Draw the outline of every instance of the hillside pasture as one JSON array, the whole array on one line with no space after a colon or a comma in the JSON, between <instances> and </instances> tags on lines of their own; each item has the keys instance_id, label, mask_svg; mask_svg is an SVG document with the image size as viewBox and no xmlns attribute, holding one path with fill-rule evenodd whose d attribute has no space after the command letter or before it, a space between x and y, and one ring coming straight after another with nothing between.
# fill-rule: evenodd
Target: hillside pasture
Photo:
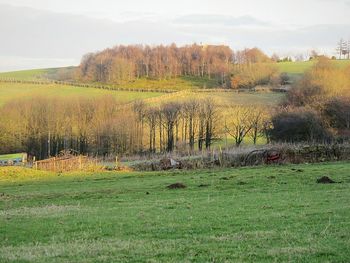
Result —
<instances>
[{"instance_id":1,"label":"hillside pasture","mask_svg":"<svg viewBox=\"0 0 350 263\"><path fill-rule=\"evenodd\" d=\"M0 168L0 262L192 262L348 262L350 258L348 249L350 245L350 196L349 163L333 163L329 164L296 165L217 170L175 171L163 172L118 172L56 174L20 168ZM323 176L328 176L337 183L329 184L319 184L315 181ZM176 189L177 185L185 188Z\"/></svg>"},{"instance_id":2,"label":"hillside pasture","mask_svg":"<svg viewBox=\"0 0 350 263\"><path fill-rule=\"evenodd\" d=\"M60 71L65 71L69 70L73 71L75 67L65 67L63 68L58 68L38 69L26 70L7 72L1 72L0 75L0 79L12 79L26 81L30 81L45 80L54 78L58 75Z\"/></svg>"},{"instance_id":3,"label":"hillside pasture","mask_svg":"<svg viewBox=\"0 0 350 263\"><path fill-rule=\"evenodd\" d=\"M209 92L198 92L184 91L176 93L168 94L157 92L120 91L116 91L103 89L71 86L56 84L37 84L15 83L10 83L0 82L0 106L9 101L15 99L32 97L37 95L51 97L72 97L77 96L86 97L113 96L119 101L124 102L130 102L136 100L143 100L143 99L151 104L160 104L166 101L175 100L179 100L179 101L193 97L194 98L212 98L217 101L222 105L227 105L231 104L240 105L267 105L271 106L276 105L282 100L285 95L283 93L269 92L225 92L221 91Z\"/></svg>"},{"instance_id":4,"label":"hillside pasture","mask_svg":"<svg viewBox=\"0 0 350 263\"><path fill-rule=\"evenodd\" d=\"M141 78L131 82L127 82L120 84L114 84L109 86L118 88L137 89L165 90L171 90L178 91L185 90L202 89L209 88L207 89L217 88L221 87L215 79L202 78L198 77L182 76L184 77L173 78L160 80L154 79Z\"/></svg>"},{"instance_id":5,"label":"hillside pasture","mask_svg":"<svg viewBox=\"0 0 350 263\"><path fill-rule=\"evenodd\" d=\"M165 90L181 90L211 88L215 88L220 87L216 79L203 78L190 76L184 76L182 77L166 79L159 80L150 78L142 78L129 82L118 83L112 84L102 84L105 86L112 88L137 89ZM68 67L66 68L62 68L40 69L17 71L11 72L6 72L0 73L0 79L11 79L25 81L52 80L60 79L60 76L64 77L66 75L72 75L75 68L73 67ZM102 83L90 83L89 84L98 86Z\"/></svg>"},{"instance_id":6,"label":"hillside pasture","mask_svg":"<svg viewBox=\"0 0 350 263\"><path fill-rule=\"evenodd\" d=\"M277 63L278 70L282 73L286 73L290 76L292 80L295 80L299 78L309 69L316 63L316 60L312 60L310 61L290 62L283 62ZM348 66L350 66L350 60L332 60L332 63L336 65L337 67L344 68Z\"/></svg>"},{"instance_id":7,"label":"hillside pasture","mask_svg":"<svg viewBox=\"0 0 350 263\"><path fill-rule=\"evenodd\" d=\"M117 91L93 88L79 87L56 84L37 84L15 83L8 83L0 82L0 106L14 99L27 98L40 95L40 96L53 97L84 97L89 98L105 96L111 96L115 97L118 101L123 102L129 102L138 99L144 99L163 95L163 93L151 92Z\"/></svg>"},{"instance_id":8,"label":"hillside pasture","mask_svg":"<svg viewBox=\"0 0 350 263\"><path fill-rule=\"evenodd\" d=\"M227 92L221 91L213 91L209 92L201 91L192 91L186 90L173 93L169 94L159 97L149 98L144 100L147 104L152 105L161 105L162 103L174 101L185 101L193 99L211 99L215 101L219 106L224 107L235 105L240 106L265 106L272 107L278 105L282 101L285 96L285 93L275 92L239 92L231 91Z\"/></svg>"}]
</instances>

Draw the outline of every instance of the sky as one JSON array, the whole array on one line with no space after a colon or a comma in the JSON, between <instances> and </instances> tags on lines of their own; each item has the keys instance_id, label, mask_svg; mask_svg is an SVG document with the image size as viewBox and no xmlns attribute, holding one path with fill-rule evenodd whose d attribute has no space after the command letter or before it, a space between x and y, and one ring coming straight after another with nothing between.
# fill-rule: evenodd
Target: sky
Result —
<instances>
[{"instance_id":1,"label":"sky","mask_svg":"<svg viewBox=\"0 0 350 263\"><path fill-rule=\"evenodd\" d=\"M234 50L250 47L258 47L269 54L276 53L281 56L300 55L307 57L309 51L315 48L320 54L334 55L337 42L341 38L350 39L350 0L182 0L41 0L0 0L0 72L25 69L78 65L82 56L89 52L93 52L120 44L170 44L174 42L179 45L198 43L228 45Z\"/></svg>"}]
</instances>

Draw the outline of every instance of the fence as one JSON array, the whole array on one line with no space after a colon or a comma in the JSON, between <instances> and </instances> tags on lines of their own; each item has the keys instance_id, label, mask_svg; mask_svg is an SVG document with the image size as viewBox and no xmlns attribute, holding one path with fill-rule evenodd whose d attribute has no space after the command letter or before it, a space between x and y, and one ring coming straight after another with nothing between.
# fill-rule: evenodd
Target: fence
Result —
<instances>
[{"instance_id":1,"label":"fence","mask_svg":"<svg viewBox=\"0 0 350 263\"><path fill-rule=\"evenodd\" d=\"M88 167L89 166L95 164L95 161L85 156L79 156L75 157L69 157L71 158L64 157L60 157L62 158L55 157L48 159L39 161L35 161L33 164L33 168L37 169L38 170L43 170L57 172L65 172L70 171L81 170Z\"/></svg>"},{"instance_id":2,"label":"fence","mask_svg":"<svg viewBox=\"0 0 350 263\"><path fill-rule=\"evenodd\" d=\"M43 85L54 84L70 86L75 87L79 87L99 89L109 90L116 91L143 92L168 93L177 93L182 90L166 89L162 89L140 88L129 88L121 87L113 85L93 84L75 82L52 80L47 79L45 80L20 80L12 78L0 78L0 82L7 83L15 83L32 84ZM221 92L239 93L244 92L244 93L251 92L260 92L263 91L255 88L249 89L238 89L210 88L212 89L206 88L201 89L194 89L190 92L200 93ZM278 88L273 88L269 87L262 89L266 91L279 92L287 92L288 88L283 86Z\"/></svg>"},{"instance_id":3,"label":"fence","mask_svg":"<svg viewBox=\"0 0 350 263\"><path fill-rule=\"evenodd\" d=\"M137 88L127 88L119 87L112 85L108 85L98 84L100 85L92 84L88 84L76 82L59 81L55 80L19 80L11 78L0 78L0 82L5 83L18 83L27 84L46 85L53 84L69 86L75 87L79 87L90 88L107 90L116 91L142 92L146 92L167 93L172 93L177 92L177 90L169 89L159 89Z\"/></svg>"}]
</instances>

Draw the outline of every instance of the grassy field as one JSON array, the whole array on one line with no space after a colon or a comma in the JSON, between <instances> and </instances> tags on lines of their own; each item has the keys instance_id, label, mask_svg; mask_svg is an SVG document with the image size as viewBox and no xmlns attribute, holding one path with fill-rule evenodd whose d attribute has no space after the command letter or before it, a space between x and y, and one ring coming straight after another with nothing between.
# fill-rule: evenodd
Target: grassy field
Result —
<instances>
[{"instance_id":1,"label":"grassy field","mask_svg":"<svg viewBox=\"0 0 350 263\"><path fill-rule=\"evenodd\" d=\"M37 69L27 70L8 72L0 72L0 78L9 78L19 80L33 81L38 80L42 80L47 79L55 75L61 69L59 68L51 68L49 69ZM71 67L66 67L68 68L61 68L65 70L67 69L71 69Z\"/></svg>"},{"instance_id":2,"label":"grassy field","mask_svg":"<svg viewBox=\"0 0 350 263\"><path fill-rule=\"evenodd\" d=\"M328 164L298 165L218 170L179 171L144 173L129 172L117 173L112 172L97 174L55 174L17 168L0 168L0 262L308 262L350 262L350 192L349 163ZM325 185L316 183L316 179L326 174L339 183ZM167 189L168 185L177 182L185 184L188 188L172 190Z\"/></svg>"},{"instance_id":3,"label":"grassy field","mask_svg":"<svg viewBox=\"0 0 350 263\"><path fill-rule=\"evenodd\" d=\"M177 78L162 80L156 80L141 78L143 79L138 79L132 82L128 82L121 84L105 85L107 86L123 88L132 89L151 89L155 90L159 89L176 90L182 90L204 88L215 88L219 86L217 81L214 79L193 77L189 76L185 76ZM60 71L67 71L75 69L73 68L54 68L50 69L40 69L28 70L9 72L0 73L0 78L8 79L7 78L19 80L25 80L30 81L52 79L56 79ZM96 85L100 85L98 82Z\"/></svg>"},{"instance_id":4,"label":"grassy field","mask_svg":"<svg viewBox=\"0 0 350 263\"><path fill-rule=\"evenodd\" d=\"M114 97L118 100L122 102L127 102L132 101L138 99L144 99L152 97L157 97L163 95L163 93L151 92L144 92L122 91L114 91L92 88L78 87L62 85L54 84L39 85L35 84L11 83L0 83L0 106L7 102L17 98L24 98L38 95L50 97L72 97L76 96L89 97L96 97L109 95Z\"/></svg>"},{"instance_id":5,"label":"grassy field","mask_svg":"<svg viewBox=\"0 0 350 263\"><path fill-rule=\"evenodd\" d=\"M167 94L161 97L157 97L146 99L145 102L151 105L160 105L165 102L172 101L176 100L179 101L187 100L192 98L201 99L213 99L219 106L226 107L230 105L255 106L274 106L281 102L285 96L285 93L275 92L224 92L220 91L212 92L202 92L188 91L183 91L177 92L175 93Z\"/></svg>"},{"instance_id":6,"label":"grassy field","mask_svg":"<svg viewBox=\"0 0 350 263\"><path fill-rule=\"evenodd\" d=\"M285 62L277 63L278 68L280 72L287 73L293 79L298 78L314 65L316 61L314 60L312 61L292 62ZM350 66L350 60L334 60L336 61L332 61L336 66L341 67L345 67Z\"/></svg>"},{"instance_id":7,"label":"grassy field","mask_svg":"<svg viewBox=\"0 0 350 263\"><path fill-rule=\"evenodd\" d=\"M223 104L250 105L271 106L274 106L281 102L285 96L285 93L271 92L242 92L238 93L216 92L212 94L210 93L206 93L206 96L222 101Z\"/></svg>"},{"instance_id":8,"label":"grassy field","mask_svg":"<svg viewBox=\"0 0 350 263\"><path fill-rule=\"evenodd\" d=\"M0 106L9 101L16 98L34 96L39 94L45 96L51 97L55 96L78 96L93 97L107 95L112 95L122 102L127 102L139 99L146 99L155 98L150 101L157 103L161 103L167 100L188 98L189 96L206 98L207 97L213 98L224 105L228 104L247 105L275 105L282 100L285 94L275 93L239 93L215 92L191 93L179 94L161 97L162 93L153 92L114 91L91 88L77 87L55 84L40 85L36 84L10 83L0 83ZM119 86L124 88L133 89L174 90L185 91L206 88L214 88L218 85L216 81L212 79L207 79L191 77L184 77L174 79L157 81L159 80L140 79L133 82L127 83ZM37 69L4 73L0 73L0 78L11 78L19 80L33 80L44 79L56 73L61 69Z\"/></svg>"},{"instance_id":9,"label":"grassy field","mask_svg":"<svg viewBox=\"0 0 350 263\"><path fill-rule=\"evenodd\" d=\"M10 154L0 155L0 160L6 160L11 159L22 158L23 154L19 153L15 154Z\"/></svg>"},{"instance_id":10,"label":"grassy field","mask_svg":"<svg viewBox=\"0 0 350 263\"><path fill-rule=\"evenodd\" d=\"M115 84L110 86L132 89L138 89L143 88L141 89L166 90L189 90L194 89L211 88L215 88L220 87L215 79L201 78L196 77L184 76L184 77L162 80L144 79L138 79L132 82L128 82L123 84L117 85Z\"/></svg>"},{"instance_id":11,"label":"grassy field","mask_svg":"<svg viewBox=\"0 0 350 263\"><path fill-rule=\"evenodd\" d=\"M114 91L92 88L78 87L54 84L39 85L37 84L9 83L0 83L0 106L9 101L20 98L25 98L38 95L50 97L70 97L74 96L93 97L97 97L107 95L111 95L121 102L129 102L138 99L148 99L152 98L151 103L162 103L168 100L179 99L179 100L191 97L213 98L223 104L252 105L275 105L282 100L285 95L281 93L268 92L264 93L249 93L219 92L205 92L197 93L187 92L175 94L167 94L155 92Z\"/></svg>"}]
</instances>

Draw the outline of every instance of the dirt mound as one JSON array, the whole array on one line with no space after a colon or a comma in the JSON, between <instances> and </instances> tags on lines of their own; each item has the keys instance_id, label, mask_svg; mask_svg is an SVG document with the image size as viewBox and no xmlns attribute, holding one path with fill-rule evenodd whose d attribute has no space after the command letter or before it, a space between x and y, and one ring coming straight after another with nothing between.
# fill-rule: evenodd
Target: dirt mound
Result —
<instances>
[{"instance_id":1,"label":"dirt mound","mask_svg":"<svg viewBox=\"0 0 350 263\"><path fill-rule=\"evenodd\" d=\"M324 184L331 184L336 183L335 181L330 178L326 176L324 176L322 177L318 179L317 178L317 183Z\"/></svg>"},{"instance_id":2,"label":"dirt mound","mask_svg":"<svg viewBox=\"0 0 350 263\"><path fill-rule=\"evenodd\" d=\"M180 189L187 188L185 187L187 186L182 183L176 183L172 184L166 187L169 189Z\"/></svg>"}]
</instances>

